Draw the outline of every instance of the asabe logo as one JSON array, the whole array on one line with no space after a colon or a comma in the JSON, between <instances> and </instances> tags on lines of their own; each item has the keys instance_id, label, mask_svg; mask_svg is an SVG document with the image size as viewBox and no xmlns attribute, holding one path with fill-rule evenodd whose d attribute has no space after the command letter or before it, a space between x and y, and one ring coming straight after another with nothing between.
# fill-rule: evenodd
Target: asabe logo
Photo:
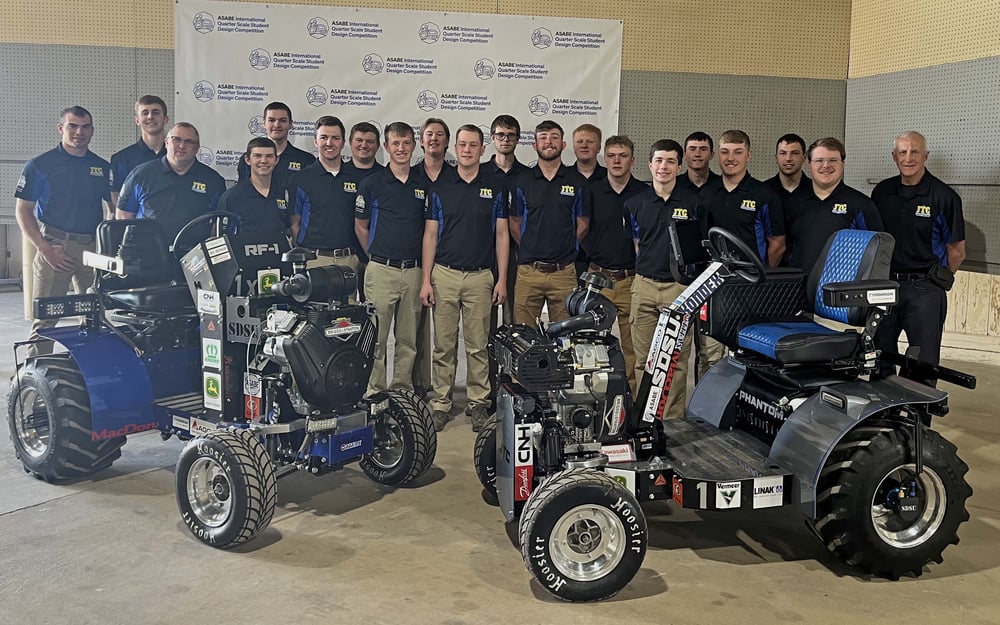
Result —
<instances>
[{"instance_id":1,"label":"asabe logo","mask_svg":"<svg viewBox=\"0 0 1000 625\"><path fill-rule=\"evenodd\" d=\"M533 46L540 49L544 49L549 47L553 44L553 39L551 31L545 28L537 28L532 33L531 38L531 42Z\"/></svg>"},{"instance_id":2,"label":"asabe logo","mask_svg":"<svg viewBox=\"0 0 1000 625\"><path fill-rule=\"evenodd\" d=\"M542 95L535 95L528 101L528 109L530 113L536 116L543 116L549 113L550 106L548 98Z\"/></svg>"},{"instance_id":3,"label":"asabe logo","mask_svg":"<svg viewBox=\"0 0 1000 625\"><path fill-rule=\"evenodd\" d=\"M306 29L309 36L319 39L326 37L329 31L328 21L320 17L313 17L308 21Z\"/></svg>"},{"instance_id":4,"label":"asabe logo","mask_svg":"<svg viewBox=\"0 0 1000 625\"><path fill-rule=\"evenodd\" d=\"M247 125L250 133L254 136L259 137L263 137L266 133L263 116L257 115L258 116L251 117Z\"/></svg>"},{"instance_id":5,"label":"asabe logo","mask_svg":"<svg viewBox=\"0 0 1000 625\"><path fill-rule=\"evenodd\" d=\"M438 106L438 96L435 91L425 90L419 93L416 100L417 105L421 110L428 111L435 110Z\"/></svg>"},{"instance_id":6,"label":"asabe logo","mask_svg":"<svg viewBox=\"0 0 1000 625\"><path fill-rule=\"evenodd\" d=\"M324 86L316 85L308 87L306 94L306 100L308 104L317 107L324 105L328 102L327 90Z\"/></svg>"},{"instance_id":7,"label":"asabe logo","mask_svg":"<svg viewBox=\"0 0 1000 625\"><path fill-rule=\"evenodd\" d=\"M213 84L206 80L201 80L194 85L193 92L194 96L198 101L205 102L213 100L215 96L215 88Z\"/></svg>"},{"instance_id":8,"label":"asabe logo","mask_svg":"<svg viewBox=\"0 0 1000 625\"><path fill-rule=\"evenodd\" d=\"M381 73L384 68L384 60L378 54L370 53L362 59L362 67L365 72L371 75L375 75Z\"/></svg>"},{"instance_id":9,"label":"asabe logo","mask_svg":"<svg viewBox=\"0 0 1000 625\"><path fill-rule=\"evenodd\" d=\"M214 160L213 153L210 148L205 147L201 147L198 151L196 155L196 160L201 163L207 166L212 166Z\"/></svg>"},{"instance_id":10,"label":"asabe logo","mask_svg":"<svg viewBox=\"0 0 1000 625\"><path fill-rule=\"evenodd\" d=\"M257 70L263 70L269 67L271 63L271 56L269 52L262 48L258 48L251 51L248 58L249 63L251 67Z\"/></svg>"},{"instance_id":11,"label":"asabe logo","mask_svg":"<svg viewBox=\"0 0 1000 625\"><path fill-rule=\"evenodd\" d=\"M440 27L435 23L429 22L421 24L418 30L418 36L423 43L430 44L436 43L440 37Z\"/></svg>"},{"instance_id":12,"label":"asabe logo","mask_svg":"<svg viewBox=\"0 0 1000 625\"><path fill-rule=\"evenodd\" d=\"M496 71L496 67L493 61L487 58L482 58L476 62L474 70L476 77L483 80L487 80L493 77Z\"/></svg>"},{"instance_id":13,"label":"asabe logo","mask_svg":"<svg viewBox=\"0 0 1000 625\"><path fill-rule=\"evenodd\" d=\"M196 31L203 34L211 32L215 29L215 23L214 16L207 12L198 12L193 19L193 26Z\"/></svg>"}]
</instances>

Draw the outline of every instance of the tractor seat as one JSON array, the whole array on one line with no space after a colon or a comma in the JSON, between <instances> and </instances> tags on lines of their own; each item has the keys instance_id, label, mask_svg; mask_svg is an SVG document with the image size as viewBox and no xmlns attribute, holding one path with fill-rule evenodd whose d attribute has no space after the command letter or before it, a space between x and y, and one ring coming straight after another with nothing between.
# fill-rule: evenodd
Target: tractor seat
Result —
<instances>
[{"instance_id":1,"label":"tractor seat","mask_svg":"<svg viewBox=\"0 0 1000 625\"><path fill-rule=\"evenodd\" d=\"M194 313L194 305L188 287L184 285L167 285L165 286L144 287L107 292L105 294L105 299L119 307L140 312Z\"/></svg>"},{"instance_id":2,"label":"tractor seat","mask_svg":"<svg viewBox=\"0 0 1000 625\"><path fill-rule=\"evenodd\" d=\"M870 309L868 306L836 307L824 302L823 289L825 285L858 281L888 279L894 240L889 234L858 230L840 230L830 237L820 257L822 261L815 264L806 282L806 307L818 317L854 326L864 326ZM862 335L853 330L838 332L804 317L800 320L751 324L742 328L737 335L739 348L753 351L784 364L808 364L850 359L858 352Z\"/></svg>"}]
</instances>

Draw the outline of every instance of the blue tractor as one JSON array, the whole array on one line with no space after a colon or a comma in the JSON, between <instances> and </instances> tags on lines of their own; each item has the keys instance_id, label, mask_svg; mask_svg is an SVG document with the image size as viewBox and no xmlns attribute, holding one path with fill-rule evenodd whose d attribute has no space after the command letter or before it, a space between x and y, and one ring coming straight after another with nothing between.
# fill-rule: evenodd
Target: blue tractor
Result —
<instances>
[{"instance_id":1,"label":"blue tractor","mask_svg":"<svg viewBox=\"0 0 1000 625\"><path fill-rule=\"evenodd\" d=\"M36 318L83 317L83 324L43 330L44 340L61 346L65 352L31 358L19 365L8 396L8 416L13 447L26 472L51 483L81 479L113 465L129 435L154 430L189 441L179 456L176 473L176 496L181 518L194 536L213 547L228 548L248 541L269 525L276 503L276 478L298 469L318 476L357 461L363 472L378 483L395 486L410 483L431 467L438 444L428 408L414 393L391 390L365 397L377 343L376 317L372 306L348 303L357 286L354 272L341 267L305 268L313 252L289 248L285 240L259 240L232 233L206 237L210 220L225 232L237 216L219 211L197 217L179 231L171 247L155 220L107 221L97 228L97 253L86 253L85 264L96 268L95 288L87 294L35 300Z\"/></svg>"},{"instance_id":2,"label":"blue tractor","mask_svg":"<svg viewBox=\"0 0 1000 625\"><path fill-rule=\"evenodd\" d=\"M676 222L672 237L674 275L689 287L661 314L638 392L633 401L618 340L610 333L617 309L600 291L612 285L604 274L583 274L584 284L566 298L571 319L536 328L524 325L500 327L489 347L499 372L496 415L479 431L474 450L476 470L488 498L498 502L507 521L516 524L524 564L545 590L566 601L593 601L611 597L628 584L642 564L647 544L647 524L640 503L665 499L695 510L751 510L795 505L827 548L846 563L870 574L894 579L907 574L918 575L956 541L958 526L969 518L965 503L971 493L956 447L932 429L932 419L948 413L948 394L926 382L937 379L974 389L973 376L903 356L893 359L900 375L887 373L873 338L885 311L896 302L898 283L887 279L894 240L887 234L846 229L833 235L814 271L766 270L756 254L732 234L714 227L703 244L697 223ZM704 330L733 350L699 381L681 420L661 418L679 360L696 314Z\"/></svg>"}]
</instances>

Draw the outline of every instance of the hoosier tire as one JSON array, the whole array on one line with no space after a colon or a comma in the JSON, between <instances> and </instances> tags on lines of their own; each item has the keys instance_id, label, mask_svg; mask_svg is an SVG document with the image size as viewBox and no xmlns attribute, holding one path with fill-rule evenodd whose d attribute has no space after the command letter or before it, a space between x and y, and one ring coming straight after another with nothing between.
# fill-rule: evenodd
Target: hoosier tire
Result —
<instances>
[{"instance_id":1,"label":"hoosier tire","mask_svg":"<svg viewBox=\"0 0 1000 625\"><path fill-rule=\"evenodd\" d=\"M845 562L874 575L894 579L908 573L919 576L925 564L942 561L942 553L949 545L958 543L957 531L960 524L970 518L964 503L973 492L964 477L969 467L958 457L956 447L937 433L925 427L922 434L923 471L917 479L914 496L906 497L908 486L915 474L912 425L874 423L861 426L848 434L835 449L821 474L817 498L818 517L815 527L828 549Z\"/></svg>"},{"instance_id":2,"label":"hoosier tire","mask_svg":"<svg viewBox=\"0 0 1000 625\"><path fill-rule=\"evenodd\" d=\"M183 521L191 533L200 541L211 546L225 549L248 542L268 526L275 510L277 490L275 471L266 449L252 432L246 429L219 429L189 441L180 454L175 471L177 504Z\"/></svg>"},{"instance_id":3,"label":"hoosier tire","mask_svg":"<svg viewBox=\"0 0 1000 625\"><path fill-rule=\"evenodd\" d=\"M590 469L573 469L554 475L532 493L520 518L519 535L523 559L528 569L546 591L561 599L574 602L597 601L614 596L633 579L643 562L648 538L646 520L634 496L610 476Z\"/></svg>"},{"instance_id":4,"label":"hoosier tire","mask_svg":"<svg viewBox=\"0 0 1000 625\"><path fill-rule=\"evenodd\" d=\"M383 485L398 486L408 483L426 472L431 466L436 455L437 439L431 412L422 399L412 392L404 390L393 390L386 393L389 400L389 408L378 417L374 424L374 448L371 454L364 455L360 462L361 469L369 478Z\"/></svg>"},{"instance_id":5,"label":"hoosier tire","mask_svg":"<svg viewBox=\"0 0 1000 625\"><path fill-rule=\"evenodd\" d=\"M497 416L490 416L477 434L474 447L474 463L477 476L486 492L490 496L492 501L497 501L496 475L497 455Z\"/></svg>"},{"instance_id":6,"label":"hoosier tire","mask_svg":"<svg viewBox=\"0 0 1000 625\"><path fill-rule=\"evenodd\" d=\"M29 359L12 381L7 400L10 436L17 456L26 471L39 479L54 483L82 478L109 467L119 458L126 439L122 436L100 440L93 440L90 398L81 373L75 361L67 353Z\"/></svg>"}]
</instances>

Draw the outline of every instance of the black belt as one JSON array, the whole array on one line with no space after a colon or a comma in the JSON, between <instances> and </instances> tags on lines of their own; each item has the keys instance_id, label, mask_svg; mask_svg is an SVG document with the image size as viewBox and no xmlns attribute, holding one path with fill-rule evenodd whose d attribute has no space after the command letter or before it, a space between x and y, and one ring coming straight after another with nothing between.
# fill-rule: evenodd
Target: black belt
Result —
<instances>
[{"instance_id":1,"label":"black belt","mask_svg":"<svg viewBox=\"0 0 1000 625\"><path fill-rule=\"evenodd\" d=\"M634 276L636 272L632 269L611 269L603 268L595 264L591 263L589 267L589 271L594 271L606 274L610 278L618 281L626 279L627 277Z\"/></svg>"},{"instance_id":2,"label":"black belt","mask_svg":"<svg viewBox=\"0 0 1000 625\"><path fill-rule=\"evenodd\" d=\"M379 264L398 269L406 269L418 267L418 259L407 259L403 260L397 259L393 259L372 255L369 261Z\"/></svg>"},{"instance_id":3,"label":"black belt","mask_svg":"<svg viewBox=\"0 0 1000 625\"><path fill-rule=\"evenodd\" d=\"M557 271L560 271L575 264L573 262L563 263L558 263L539 261L533 261L535 262L523 263L523 264L527 265L534 269L543 273L553 273Z\"/></svg>"},{"instance_id":4,"label":"black belt","mask_svg":"<svg viewBox=\"0 0 1000 625\"><path fill-rule=\"evenodd\" d=\"M72 242L77 242L83 244L89 244L94 242L95 238L93 234L84 234L68 232L47 224L41 222L40 229L43 235L56 240Z\"/></svg>"},{"instance_id":5,"label":"black belt","mask_svg":"<svg viewBox=\"0 0 1000 625\"><path fill-rule=\"evenodd\" d=\"M925 272L923 273L895 273L891 274L892 279L898 281L911 281L923 279L927 278L927 273Z\"/></svg>"},{"instance_id":6,"label":"black belt","mask_svg":"<svg viewBox=\"0 0 1000 625\"><path fill-rule=\"evenodd\" d=\"M353 249L349 247L344 248L334 249L315 249L316 256L321 256L332 257L336 259L346 258L354 255Z\"/></svg>"},{"instance_id":7,"label":"black belt","mask_svg":"<svg viewBox=\"0 0 1000 625\"><path fill-rule=\"evenodd\" d=\"M660 279L654 278L640 274L639 273L639 277L641 277L652 282L660 284L674 284L676 281L672 279Z\"/></svg>"},{"instance_id":8,"label":"black belt","mask_svg":"<svg viewBox=\"0 0 1000 625\"><path fill-rule=\"evenodd\" d=\"M437 262L434 264L456 271L470 273L482 271L492 268L488 266L458 266Z\"/></svg>"}]
</instances>

